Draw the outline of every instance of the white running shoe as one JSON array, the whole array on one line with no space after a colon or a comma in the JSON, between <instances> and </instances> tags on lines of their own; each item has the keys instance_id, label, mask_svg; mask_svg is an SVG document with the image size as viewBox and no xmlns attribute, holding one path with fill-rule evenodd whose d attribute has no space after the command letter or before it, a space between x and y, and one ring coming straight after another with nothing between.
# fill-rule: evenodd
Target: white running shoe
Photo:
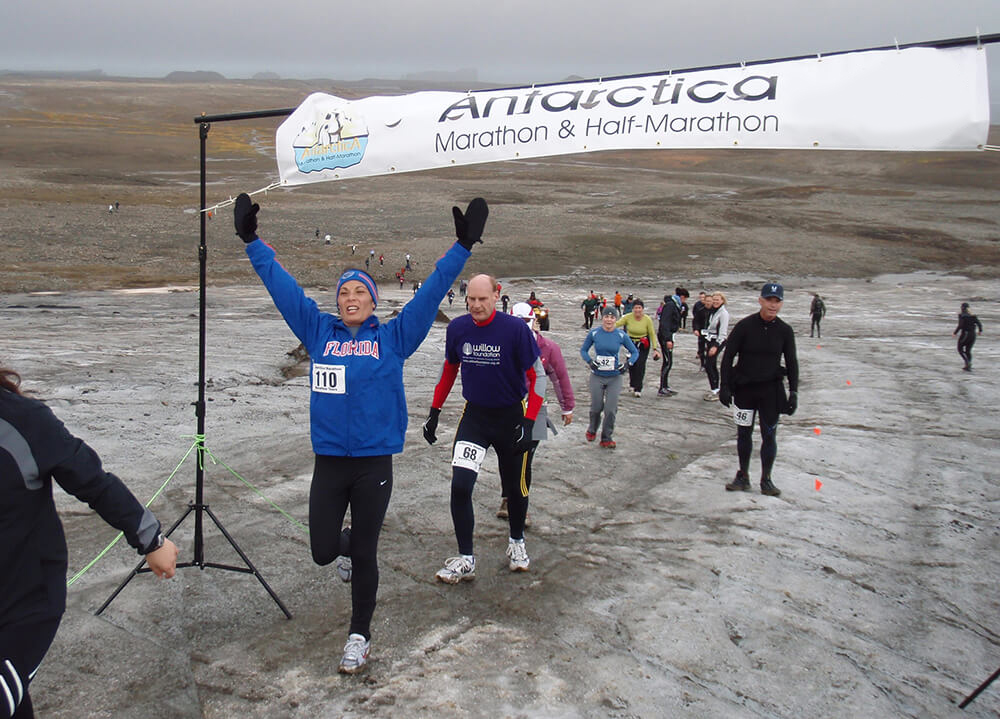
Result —
<instances>
[{"instance_id":1,"label":"white running shoe","mask_svg":"<svg viewBox=\"0 0 1000 719\"><path fill-rule=\"evenodd\" d=\"M462 581L472 581L475 577L475 557L458 556L452 557L447 559L443 568L436 573L435 577L438 581L450 584L457 584Z\"/></svg>"},{"instance_id":2,"label":"white running shoe","mask_svg":"<svg viewBox=\"0 0 1000 719\"><path fill-rule=\"evenodd\" d=\"M511 571L527 572L529 568L530 560L526 552L526 548L524 540L519 540L509 539L506 555L510 558L509 567Z\"/></svg>"},{"instance_id":3,"label":"white running shoe","mask_svg":"<svg viewBox=\"0 0 1000 719\"><path fill-rule=\"evenodd\" d=\"M341 555L336 558L335 563L337 572L343 582L348 583L352 581L352 558Z\"/></svg>"},{"instance_id":4,"label":"white running shoe","mask_svg":"<svg viewBox=\"0 0 1000 719\"><path fill-rule=\"evenodd\" d=\"M337 671L346 674L356 674L363 670L367 662L369 655L371 642L359 634L351 633L344 648L344 653Z\"/></svg>"}]
</instances>

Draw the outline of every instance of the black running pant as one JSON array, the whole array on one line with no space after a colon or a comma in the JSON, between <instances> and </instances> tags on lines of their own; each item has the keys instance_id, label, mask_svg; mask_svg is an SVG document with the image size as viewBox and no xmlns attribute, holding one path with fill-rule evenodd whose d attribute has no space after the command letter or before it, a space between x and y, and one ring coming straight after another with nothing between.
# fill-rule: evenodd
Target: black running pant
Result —
<instances>
[{"instance_id":1,"label":"black running pant","mask_svg":"<svg viewBox=\"0 0 1000 719\"><path fill-rule=\"evenodd\" d=\"M525 484L530 492L532 477L532 464L533 458L540 443L540 440L534 440L532 443L530 448L526 454L525 473ZM501 498L506 500L506 495L501 492Z\"/></svg>"},{"instance_id":2,"label":"black running pant","mask_svg":"<svg viewBox=\"0 0 1000 719\"><path fill-rule=\"evenodd\" d=\"M715 390L719 388L719 383L720 377L717 362L722 351L718 350L713 354L709 355L710 347L705 350L704 365L705 371L710 385L710 389Z\"/></svg>"},{"instance_id":3,"label":"black running pant","mask_svg":"<svg viewBox=\"0 0 1000 719\"><path fill-rule=\"evenodd\" d=\"M639 356L635 363L629 367L630 386L636 391L641 391L643 388L644 377L647 359L649 354L649 346L637 340L633 340L639 351Z\"/></svg>"},{"instance_id":4,"label":"black running pant","mask_svg":"<svg viewBox=\"0 0 1000 719\"><path fill-rule=\"evenodd\" d=\"M958 353L967 366L971 366L972 348L976 340L976 336L974 332L964 333L959 334L957 345L957 349Z\"/></svg>"},{"instance_id":5,"label":"black running pant","mask_svg":"<svg viewBox=\"0 0 1000 719\"><path fill-rule=\"evenodd\" d=\"M777 451L776 433L779 415L778 400L783 387L777 382L764 383L737 387L734 393L733 401L738 408L755 410L760 430L762 443L760 452L761 468L761 479L770 478ZM737 446L740 470L745 476L749 476L748 472L753 446L753 425L737 427Z\"/></svg>"},{"instance_id":6,"label":"black running pant","mask_svg":"<svg viewBox=\"0 0 1000 719\"><path fill-rule=\"evenodd\" d=\"M811 324L810 337L812 337L814 330L817 337L821 337L820 326L821 316L817 315L811 315Z\"/></svg>"},{"instance_id":7,"label":"black running pant","mask_svg":"<svg viewBox=\"0 0 1000 719\"><path fill-rule=\"evenodd\" d=\"M30 719L34 716L33 707L29 693L29 684L52 642L60 621L59 617L28 620L4 625L0 632L0 719Z\"/></svg>"},{"instance_id":8,"label":"black running pant","mask_svg":"<svg viewBox=\"0 0 1000 719\"><path fill-rule=\"evenodd\" d=\"M370 640L370 623L375 608L379 577L377 558L377 545L392 491L392 455L368 457L345 457L316 455L309 502L310 545L314 561L321 566L329 565L339 554L352 558L352 614L349 632L360 634ZM351 511L351 528L349 532L341 532L348 506Z\"/></svg>"},{"instance_id":9,"label":"black running pant","mask_svg":"<svg viewBox=\"0 0 1000 719\"><path fill-rule=\"evenodd\" d=\"M662 390L669 387L668 376L673 364L673 349L661 348L662 354L662 362L660 372L660 380L659 389Z\"/></svg>"},{"instance_id":10,"label":"black running pant","mask_svg":"<svg viewBox=\"0 0 1000 719\"><path fill-rule=\"evenodd\" d=\"M462 465L462 454L480 465L487 449L492 446L496 452L503 496L508 497L508 504L510 539L523 539L524 523L528 506L528 487L526 474L528 454L517 450L515 442L520 433L523 410L520 404L502 408L487 408L467 403L458 427L453 445L452 478L450 506L459 552L464 555L473 555L474 514L472 495L479 471Z\"/></svg>"}]
</instances>

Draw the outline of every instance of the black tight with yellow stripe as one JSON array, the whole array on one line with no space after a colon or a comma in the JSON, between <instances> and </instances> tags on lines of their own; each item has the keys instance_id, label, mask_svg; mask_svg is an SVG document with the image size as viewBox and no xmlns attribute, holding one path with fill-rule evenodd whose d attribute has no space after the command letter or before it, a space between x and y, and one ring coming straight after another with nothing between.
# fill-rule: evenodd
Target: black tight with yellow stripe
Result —
<instances>
[{"instance_id":1,"label":"black tight with yellow stripe","mask_svg":"<svg viewBox=\"0 0 1000 719\"><path fill-rule=\"evenodd\" d=\"M492 446L497 454L499 471L503 493L508 499L510 538L523 539L524 522L528 506L528 487L526 475L527 455L515 449L515 439L520 430L522 415L521 405L516 405L506 408L484 408L467 404L455 436L455 442L468 442L485 449ZM474 516L472 494L479 473L470 468L453 465L450 506L459 552L466 555L474 555L473 546Z\"/></svg>"}]
</instances>

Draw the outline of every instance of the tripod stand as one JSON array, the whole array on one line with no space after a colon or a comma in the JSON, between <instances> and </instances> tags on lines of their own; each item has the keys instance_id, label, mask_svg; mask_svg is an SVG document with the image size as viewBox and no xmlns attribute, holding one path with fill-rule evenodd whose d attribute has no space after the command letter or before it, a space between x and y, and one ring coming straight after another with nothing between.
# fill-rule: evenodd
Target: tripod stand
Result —
<instances>
[{"instance_id":1,"label":"tripod stand","mask_svg":"<svg viewBox=\"0 0 1000 719\"><path fill-rule=\"evenodd\" d=\"M254 575L288 619L292 618L291 614L233 538L204 501L205 418L206 316L206 270L207 254L206 225L206 154L207 138L211 122L271 117L288 116L295 108L197 117L193 120L199 127L200 149L200 224L199 271L199 364L198 399L194 404L197 417L195 499L180 518L164 533L168 538L188 516L193 514L195 523L193 558L190 562L177 562L177 568L196 567L203 569L207 567L250 574ZM245 566L235 566L206 561L204 555L203 526L204 515L208 516L237 553ZM100 615L136 575L151 571L142 560L94 614Z\"/></svg>"}]
</instances>

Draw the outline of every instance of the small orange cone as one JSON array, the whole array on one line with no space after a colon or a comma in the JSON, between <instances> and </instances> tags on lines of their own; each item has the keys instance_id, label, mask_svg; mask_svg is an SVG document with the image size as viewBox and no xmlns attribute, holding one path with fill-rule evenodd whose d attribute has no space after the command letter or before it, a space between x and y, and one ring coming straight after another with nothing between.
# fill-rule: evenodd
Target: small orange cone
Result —
<instances>
[{"instance_id":1,"label":"small orange cone","mask_svg":"<svg viewBox=\"0 0 1000 719\"><path fill-rule=\"evenodd\" d=\"M822 488L822 483L819 479L815 479L815 490L818 491Z\"/></svg>"},{"instance_id":2,"label":"small orange cone","mask_svg":"<svg viewBox=\"0 0 1000 719\"><path fill-rule=\"evenodd\" d=\"M819 427L815 427L813 430L814 434L819 435L821 434L821 430Z\"/></svg>"},{"instance_id":3,"label":"small orange cone","mask_svg":"<svg viewBox=\"0 0 1000 719\"><path fill-rule=\"evenodd\" d=\"M848 386L852 386L850 385L852 384L850 380L847 380L846 383Z\"/></svg>"}]
</instances>

